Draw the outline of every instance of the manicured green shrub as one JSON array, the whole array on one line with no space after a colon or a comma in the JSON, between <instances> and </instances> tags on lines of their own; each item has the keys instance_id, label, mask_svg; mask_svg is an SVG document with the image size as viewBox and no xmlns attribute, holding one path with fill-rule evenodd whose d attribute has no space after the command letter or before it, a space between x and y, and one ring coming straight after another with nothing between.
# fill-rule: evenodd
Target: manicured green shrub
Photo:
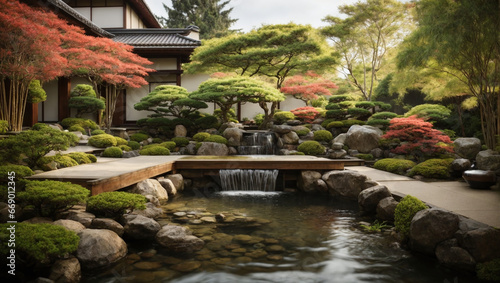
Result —
<instances>
[{"instance_id":1,"label":"manicured green shrub","mask_svg":"<svg viewBox=\"0 0 500 283\"><path fill-rule=\"evenodd\" d=\"M371 111L368 110L363 108L349 108L347 111L350 116L355 118L358 119L365 120L372 115Z\"/></svg>"},{"instance_id":2,"label":"manicured green shrub","mask_svg":"<svg viewBox=\"0 0 500 283\"><path fill-rule=\"evenodd\" d=\"M336 128L340 128L344 127L344 123L341 121L333 121L329 123L328 123L326 127L328 129Z\"/></svg>"},{"instance_id":3,"label":"manicured green shrub","mask_svg":"<svg viewBox=\"0 0 500 283\"><path fill-rule=\"evenodd\" d=\"M264 118L265 118L264 114L257 114L254 118L255 123L258 127L259 126L264 122Z\"/></svg>"},{"instance_id":4,"label":"manicured green shrub","mask_svg":"<svg viewBox=\"0 0 500 283\"><path fill-rule=\"evenodd\" d=\"M88 128L92 130L94 130L99 129L98 125L93 121L89 119L77 118L66 118L62 120L60 124L65 128L68 128L74 125L78 125L84 128Z\"/></svg>"},{"instance_id":5,"label":"manicured green shrub","mask_svg":"<svg viewBox=\"0 0 500 283\"><path fill-rule=\"evenodd\" d=\"M53 262L57 259L62 258L76 251L80 240L76 233L61 226L49 224L33 224L24 222L14 224L16 234L15 242L16 258L25 262L34 263L38 262L47 264ZM0 224L0 253L4 255L8 254L11 248L7 246L8 241L10 238L10 230L7 229L13 224Z\"/></svg>"},{"instance_id":6,"label":"manicured green shrub","mask_svg":"<svg viewBox=\"0 0 500 283\"><path fill-rule=\"evenodd\" d=\"M354 125L365 125L366 123L366 122L354 119L349 119L351 120L344 120L342 121L344 125L344 127L347 127L348 128Z\"/></svg>"},{"instance_id":7,"label":"manicured green shrub","mask_svg":"<svg viewBox=\"0 0 500 283\"><path fill-rule=\"evenodd\" d=\"M185 137L175 137L170 140L174 142L175 142L176 145L180 147L183 147L189 144L189 139Z\"/></svg>"},{"instance_id":8,"label":"manicured green shrub","mask_svg":"<svg viewBox=\"0 0 500 283\"><path fill-rule=\"evenodd\" d=\"M370 118L366 123L367 125L376 126L382 126L386 127L390 125L390 120L382 119L374 119Z\"/></svg>"},{"instance_id":9,"label":"manicured green shrub","mask_svg":"<svg viewBox=\"0 0 500 283\"><path fill-rule=\"evenodd\" d=\"M123 151L132 151L132 148L127 145L119 145L118 147Z\"/></svg>"},{"instance_id":10,"label":"manicured green shrub","mask_svg":"<svg viewBox=\"0 0 500 283\"><path fill-rule=\"evenodd\" d=\"M124 145L128 145L128 141L120 137L116 137L115 135L115 138L117 142L116 146L117 144L117 146Z\"/></svg>"},{"instance_id":11,"label":"manicured green shrub","mask_svg":"<svg viewBox=\"0 0 500 283\"><path fill-rule=\"evenodd\" d=\"M308 134L310 131L311 133L311 130L307 128L298 130L295 131L298 136L304 136Z\"/></svg>"},{"instance_id":12,"label":"manicured green shrub","mask_svg":"<svg viewBox=\"0 0 500 283\"><path fill-rule=\"evenodd\" d=\"M141 146L139 142L134 141L130 141L126 144L134 150L136 150L140 149Z\"/></svg>"},{"instance_id":13,"label":"manicured green shrub","mask_svg":"<svg viewBox=\"0 0 500 283\"><path fill-rule=\"evenodd\" d=\"M87 154L87 156L90 160L92 163L98 162L97 161L97 157L95 155L91 154Z\"/></svg>"},{"instance_id":14,"label":"manicured green shrub","mask_svg":"<svg viewBox=\"0 0 500 283\"><path fill-rule=\"evenodd\" d=\"M117 147L109 147L105 149L102 155L104 157L116 158L120 158L123 156L123 152L121 148Z\"/></svg>"},{"instance_id":15,"label":"manicured green shrub","mask_svg":"<svg viewBox=\"0 0 500 283\"><path fill-rule=\"evenodd\" d=\"M375 104L373 102L367 101L359 101L361 102L356 102L355 105L356 108L371 109L375 107Z\"/></svg>"},{"instance_id":16,"label":"manicured green shrub","mask_svg":"<svg viewBox=\"0 0 500 283\"><path fill-rule=\"evenodd\" d=\"M193 140L197 142L201 142L205 141L209 136L210 138L210 134L206 132L200 132L198 133L193 136Z\"/></svg>"},{"instance_id":17,"label":"manicured green shrub","mask_svg":"<svg viewBox=\"0 0 500 283\"><path fill-rule=\"evenodd\" d=\"M40 130L30 130L24 131L16 135L0 140L0 157L6 161L11 162L15 162L21 160L27 163L30 168L34 168L40 158L44 156L52 150L56 151L65 150L70 146L76 145L78 143L78 139L76 135L47 127Z\"/></svg>"},{"instance_id":18,"label":"manicured green shrub","mask_svg":"<svg viewBox=\"0 0 500 283\"><path fill-rule=\"evenodd\" d=\"M166 141L168 142L164 142L160 144L162 146L168 149L172 152L173 151L174 151L177 145L175 142L171 141Z\"/></svg>"},{"instance_id":19,"label":"manicured green shrub","mask_svg":"<svg viewBox=\"0 0 500 283\"><path fill-rule=\"evenodd\" d=\"M153 143L159 144L163 142L164 141L160 138L153 138Z\"/></svg>"},{"instance_id":20,"label":"manicured green shrub","mask_svg":"<svg viewBox=\"0 0 500 283\"><path fill-rule=\"evenodd\" d=\"M37 130L38 131L44 129L50 128L51 127L44 123L35 123L37 124L33 125L31 129L33 130Z\"/></svg>"},{"instance_id":21,"label":"manicured green shrub","mask_svg":"<svg viewBox=\"0 0 500 283\"><path fill-rule=\"evenodd\" d=\"M82 152L72 152L65 155L75 160L78 164L88 164L92 163L91 159L89 158L89 154Z\"/></svg>"},{"instance_id":22,"label":"manicured green shrub","mask_svg":"<svg viewBox=\"0 0 500 283\"><path fill-rule=\"evenodd\" d=\"M57 154L58 155L50 156L46 156L39 159L37 163L38 167L45 171L48 171L56 169L78 166L79 164L77 161L70 157ZM55 163L55 166L52 164Z\"/></svg>"},{"instance_id":23,"label":"manicured green shrub","mask_svg":"<svg viewBox=\"0 0 500 283\"><path fill-rule=\"evenodd\" d=\"M5 134L8 130L9 125L7 121L3 120L0 120L0 134Z\"/></svg>"},{"instance_id":24,"label":"manicured green shrub","mask_svg":"<svg viewBox=\"0 0 500 283\"><path fill-rule=\"evenodd\" d=\"M428 208L424 203L415 197L411 196L412 195L407 195L399 202L395 209L395 226L396 230L400 232L405 239L409 237L410 227L411 221L417 212Z\"/></svg>"},{"instance_id":25,"label":"manicured green shrub","mask_svg":"<svg viewBox=\"0 0 500 283\"><path fill-rule=\"evenodd\" d=\"M392 105L391 104L380 101L373 101L373 102L378 109L376 110L379 111L389 111L392 107Z\"/></svg>"},{"instance_id":26,"label":"manicured green shrub","mask_svg":"<svg viewBox=\"0 0 500 283\"><path fill-rule=\"evenodd\" d=\"M33 175L34 173L29 167L21 165L15 165L9 164L7 165L0 165L0 183L5 182L12 181L14 180L9 180L9 172L15 172L14 176L15 180L17 180Z\"/></svg>"},{"instance_id":27,"label":"manicured green shrub","mask_svg":"<svg viewBox=\"0 0 500 283\"><path fill-rule=\"evenodd\" d=\"M217 143L226 144L228 143L228 140L225 138L219 135L211 135L210 137L205 140L205 142L213 142Z\"/></svg>"},{"instance_id":28,"label":"manicured green shrub","mask_svg":"<svg viewBox=\"0 0 500 283\"><path fill-rule=\"evenodd\" d=\"M70 127L69 126L68 131L73 132L80 132L84 134L86 133L85 129L79 125L74 125Z\"/></svg>"},{"instance_id":29,"label":"manicured green shrub","mask_svg":"<svg viewBox=\"0 0 500 283\"><path fill-rule=\"evenodd\" d=\"M105 108L105 104L104 99L100 99L96 97L96 93L91 85L79 84L71 92L71 96L68 102L69 108L73 108L77 110L76 117L80 117L86 113L94 113Z\"/></svg>"},{"instance_id":30,"label":"manicured green shrub","mask_svg":"<svg viewBox=\"0 0 500 283\"><path fill-rule=\"evenodd\" d=\"M419 118L423 118L425 120L430 121L428 122L443 123L451 114L451 110L444 106L439 104L422 104L414 107L407 112L404 116L409 117L415 115Z\"/></svg>"},{"instance_id":31,"label":"manicured green shrub","mask_svg":"<svg viewBox=\"0 0 500 283\"><path fill-rule=\"evenodd\" d=\"M477 263L476 268L477 277L481 280L489 281L494 282L499 282L500 280L500 258L498 258L487 262Z\"/></svg>"},{"instance_id":32,"label":"manicured green shrub","mask_svg":"<svg viewBox=\"0 0 500 283\"><path fill-rule=\"evenodd\" d=\"M409 176L421 175L426 178L430 178L445 179L450 177L451 164L453 161L453 159L430 159L418 164L409 172Z\"/></svg>"},{"instance_id":33,"label":"manicured green shrub","mask_svg":"<svg viewBox=\"0 0 500 283\"><path fill-rule=\"evenodd\" d=\"M150 137L146 134L140 133L135 133L130 136L130 140L133 141L140 142L145 140L149 138Z\"/></svg>"},{"instance_id":34,"label":"manicured green shrub","mask_svg":"<svg viewBox=\"0 0 500 283\"><path fill-rule=\"evenodd\" d=\"M156 146L153 146L141 149L139 152L142 155L170 155L170 151L166 148L162 146L158 145L154 145Z\"/></svg>"},{"instance_id":35,"label":"manicured green shrub","mask_svg":"<svg viewBox=\"0 0 500 283\"><path fill-rule=\"evenodd\" d=\"M401 159L387 158L386 159L382 159L375 162L374 167L376 169L385 171L402 175L405 175L407 171L414 167L416 163L410 160Z\"/></svg>"},{"instance_id":36,"label":"manicured green shrub","mask_svg":"<svg viewBox=\"0 0 500 283\"><path fill-rule=\"evenodd\" d=\"M379 112L374 114L370 117L373 119L389 119L396 118L398 115L396 113L390 112Z\"/></svg>"},{"instance_id":37,"label":"manicured green shrub","mask_svg":"<svg viewBox=\"0 0 500 283\"><path fill-rule=\"evenodd\" d=\"M67 182L63 182L48 180L44 181L26 180L25 190L17 193L17 199L27 205L32 205L35 209L36 215L52 217L58 213L66 210L77 204L85 202L90 192L89 190L79 185Z\"/></svg>"},{"instance_id":38,"label":"manicured green shrub","mask_svg":"<svg viewBox=\"0 0 500 283\"><path fill-rule=\"evenodd\" d=\"M91 131L91 135L93 136L103 134L105 134L105 131L97 129L98 130L95 130Z\"/></svg>"},{"instance_id":39,"label":"manicured green shrub","mask_svg":"<svg viewBox=\"0 0 500 283\"><path fill-rule=\"evenodd\" d=\"M330 142L333 138L333 136L331 132L327 130L319 130L314 132L313 131L314 136L314 140L316 141L323 142Z\"/></svg>"},{"instance_id":40,"label":"manicured green shrub","mask_svg":"<svg viewBox=\"0 0 500 283\"><path fill-rule=\"evenodd\" d=\"M123 192L115 191L113 192L106 192L90 197L87 202L87 211L92 213L99 217L108 217L112 218L117 219L129 210L136 209L145 209L147 200L144 196L138 194Z\"/></svg>"},{"instance_id":41,"label":"manicured green shrub","mask_svg":"<svg viewBox=\"0 0 500 283\"><path fill-rule=\"evenodd\" d=\"M46 91L43 89L39 80L32 80L29 85L28 92L28 102L31 103L37 103L45 101L47 98Z\"/></svg>"},{"instance_id":42,"label":"manicured green shrub","mask_svg":"<svg viewBox=\"0 0 500 283\"><path fill-rule=\"evenodd\" d=\"M347 114L347 110L343 109L332 109L334 110L330 110L326 111L325 117L328 118L339 120L340 119L345 119L345 117Z\"/></svg>"},{"instance_id":43,"label":"manicured green shrub","mask_svg":"<svg viewBox=\"0 0 500 283\"><path fill-rule=\"evenodd\" d=\"M374 158L372 154L359 154L355 156L357 157L356 158L362 159L367 161L375 159Z\"/></svg>"},{"instance_id":44,"label":"manicured green shrub","mask_svg":"<svg viewBox=\"0 0 500 283\"><path fill-rule=\"evenodd\" d=\"M107 134L101 134L99 135L90 137L88 141L88 144L95 147L100 148L106 148L111 146L115 146L117 145L117 141L115 137L111 135Z\"/></svg>"},{"instance_id":45,"label":"manicured green shrub","mask_svg":"<svg viewBox=\"0 0 500 283\"><path fill-rule=\"evenodd\" d=\"M291 155L302 155L302 156L306 154L303 152L295 151L297 152L292 152L288 154Z\"/></svg>"},{"instance_id":46,"label":"manicured green shrub","mask_svg":"<svg viewBox=\"0 0 500 283\"><path fill-rule=\"evenodd\" d=\"M333 95L329 98L329 102L333 103L337 103L349 100L352 100L352 97L348 95Z\"/></svg>"},{"instance_id":47,"label":"manicured green shrub","mask_svg":"<svg viewBox=\"0 0 500 283\"><path fill-rule=\"evenodd\" d=\"M195 120L194 122L195 126L199 129L205 129L218 128L219 126L219 122L216 116L208 115L207 116L201 117Z\"/></svg>"},{"instance_id":48,"label":"manicured green shrub","mask_svg":"<svg viewBox=\"0 0 500 283\"><path fill-rule=\"evenodd\" d=\"M292 112L288 111L281 111L275 113L273 118L278 124L282 124L290 120L294 120L295 119L295 115Z\"/></svg>"},{"instance_id":49,"label":"manicured green shrub","mask_svg":"<svg viewBox=\"0 0 500 283\"><path fill-rule=\"evenodd\" d=\"M332 122L337 120L333 119L329 118L331 119L325 119L321 124L321 125L323 128L327 128L327 125Z\"/></svg>"},{"instance_id":50,"label":"manicured green shrub","mask_svg":"<svg viewBox=\"0 0 500 283\"><path fill-rule=\"evenodd\" d=\"M322 155L325 151L325 147L320 144L319 142L315 141L305 141L298 146L297 151L302 152L306 155Z\"/></svg>"}]
</instances>

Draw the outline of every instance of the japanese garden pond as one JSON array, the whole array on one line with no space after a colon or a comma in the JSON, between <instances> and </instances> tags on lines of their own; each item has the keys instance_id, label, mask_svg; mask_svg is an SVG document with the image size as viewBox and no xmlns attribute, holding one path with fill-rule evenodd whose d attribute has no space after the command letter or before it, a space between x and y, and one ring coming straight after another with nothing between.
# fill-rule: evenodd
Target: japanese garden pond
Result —
<instances>
[{"instance_id":1,"label":"japanese garden pond","mask_svg":"<svg viewBox=\"0 0 500 283\"><path fill-rule=\"evenodd\" d=\"M460 274L439 266L437 260L413 254L399 247L390 233L368 233L359 228L359 221L372 222L373 219L359 216L357 202L341 199L331 199L319 196L305 196L300 194L281 192L253 192L230 191L203 195L185 195L171 200L163 207L165 214L158 222L163 224L188 226L194 234L205 241L205 248L192 254L175 254L164 249L152 241L129 242L129 255L112 268L85 276L82 282L218 282L399 282L476 282L475 277L469 274Z\"/></svg>"}]
</instances>

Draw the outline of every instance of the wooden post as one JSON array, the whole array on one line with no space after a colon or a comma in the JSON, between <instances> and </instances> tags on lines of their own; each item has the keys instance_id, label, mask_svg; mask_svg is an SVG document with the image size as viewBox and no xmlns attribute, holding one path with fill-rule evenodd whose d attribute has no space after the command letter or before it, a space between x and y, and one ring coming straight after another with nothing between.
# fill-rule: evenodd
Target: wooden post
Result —
<instances>
[{"instance_id":1,"label":"wooden post","mask_svg":"<svg viewBox=\"0 0 500 283\"><path fill-rule=\"evenodd\" d=\"M71 117L70 116L69 101L70 95L71 83L70 79L69 79L65 77L61 77L58 81L58 120L61 121L65 118Z\"/></svg>"}]
</instances>

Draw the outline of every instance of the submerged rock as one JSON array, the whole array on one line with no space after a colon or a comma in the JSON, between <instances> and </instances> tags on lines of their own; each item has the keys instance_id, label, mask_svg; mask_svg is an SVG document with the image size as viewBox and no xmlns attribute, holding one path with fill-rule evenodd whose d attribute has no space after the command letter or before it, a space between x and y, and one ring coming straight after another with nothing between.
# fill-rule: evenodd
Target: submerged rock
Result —
<instances>
[{"instance_id":1,"label":"submerged rock","mask_svg":"<svg viewBox=\"0 0 500 283\"><path fill-rule=\"evenodd\" d=\"M124 232L124 236L135 239L153 239L158 231L161 229L160 225L154 220L150 218L140 215L128 215L123 215Z\"/></svg>"},{"instance_id":2,"label":"submerged rock","mask_svg":"<svg viewBox=\"0 0 500 283\"><path fill-rule=\"evenodd\" d=\"M181 253L191 253L200 250L204 247L204 241L193 235L189 229L179 226L167 225L162 227L155 237L157 242L161 245L174 252Z\"/></svg>"},{"instance_id":3,"label":"submerged rock","mask_svg":"<svg viewBox=\"0 0 500 283\"><path fill-rule=\"evenodd\" d=\"M56 261L51 268L51 272L49 278L55 282L76 283L80 282L81 278L81 269L80 262L75 258L71 258L69 259L64 259Z\"/></svg>"}]
</instances>

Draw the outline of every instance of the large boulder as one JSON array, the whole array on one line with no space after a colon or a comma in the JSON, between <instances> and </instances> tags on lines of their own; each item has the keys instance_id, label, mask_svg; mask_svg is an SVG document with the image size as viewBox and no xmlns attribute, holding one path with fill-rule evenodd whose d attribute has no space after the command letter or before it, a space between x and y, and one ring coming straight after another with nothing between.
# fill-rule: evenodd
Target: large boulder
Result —
<instances>
[{"instance_id":1,"label":"large boulder","mask_svg":"<svg viewBox=\"0 0 500 283\"><path fill-rule=\"evenodd\" d=\"M191 231L185 227L171 225L167 225L162 227L160 231L156 235L156 241L161 245L171 251L178 253L190 253L201 250L204 246L204 241L195 236L193 236Z\"/></svg>"},{"instance_id":2,"label":"large boulder","mask_svg":"<svg viewBox=\"0 0 500 283\"><path fill-rule=\"evenodd\" d=\"M394 222L395 210L398 203L392 196L390 196L379 201L376 208L376 217L381 220L385 221Z\"/></svg>"},{"instance_id":3,"label":"large boulder","mask_svg":"<svg viewBox=\"0 0 500 283\"><path fill-rule=\"evenodd\" d=\"M159 223L152 219L141 215L133 214L123 215L124 236L134 239L153 239L158 231L159 231L161 227Z\"/></svg>"},{"instance_id":4,"label":"large boulder","mask_svg":"<svg viewBox=\"0 0 500 283\"><path fill-rule=\"evenodd\" d=\"M443 210L434 208L419 211L413 218L410 227L410 244L413 249L427 254L434 255L437 244L441 242L452 238L457 230L459 229L459 218L456 214Z\"/></svg>"},{"instance_id":5,"label":"large boulder","mask_svg":"<svg viewBox=\"0 0 500 283\"><path fill-rule=\"evenodd\" d=\"M483 228L474 229L466 232L459 237L459 242L460 246L467 250L477 262L484 262L492 260L496 258L500 258L500 245L497 243L500 243L500 230L490 227L481 227Z\"/></svg>"},{"instance_id":6,"label":"large boulder","mask_svg":"<svg viewBox=\"0 0 500 283\"><path fill-rule=\"evenodd\" d=\"M177 190L172 181L163 177L161 177L157 179L158 181L167 192L168 195L170 196L174 196L177 194Z\"/></svg>"},{"instance_id":7,"label":"large boulder","mask_svg":"<svg viewBox=\"0 0 500 283\"><path fill-rule=\"evenodd\" d=\"M500 153L489 149L484 151L480 151L476 156L476 161L478 169L488 171L494 171L498 176L500 173Z\"/></svg>"},{"instance_id":8,"label":"large boulder","mask_svg":"<svg viewBox=\"0 0 500 283\"><path fill-rule=\"evenodd\" d=\"M198 150L196 155L202 155L223 156L227 156L229 152L229 151L228 147L224 144L212 142L202 142L202 144Z\"/></svg>"},{"instance_id":9,"label":"large boulder","mask_svg":"<svg viewBox=\"0 0 500 283\"><path fill-rule=\"evenodd\" d=\"M50 274L49 279L50 279L57 283L76 283L80 282L81 278L81 267L78 259L74 258L70 258L68 259L64 259L58 260L52 265Z\"/></svg>"},{"instance_id":10,"label":"large boulder","mask_svg":"<svg viewBox=\"0 0 500 283\"><path fill-rule=\"evenodd\" d=\"M272 131L277 133L281 135L286 134L292 131L292 127L288 125L274 125L271 129Z\"/></svg>"},{"instance_id":11,"label":"large boulder","mask_svg":"<svg viewBox=\"0 0 500 283\"><path fill-rule=\"evenodd\" d=\"M94 218L95 219L96 218L94 214L91 213L78 210L74 211L69 211L66 217L67 219L76 221L82 224L87 228L90 227L91 224Z\"/></svg>"},{"instance_id":12,"label":"large boulder","mask_svg":"<svg viewBox=\"0 0 500 283\"><path fill-rule=\"evenodd\" d=\"M114 220L109 218L95 218L92 222L91 226L89 227L92 229L105 229L110 230L114 232L119 236L121 237L122 236L124 232L124 228L121 224Z\"/></svg>"},{"instance_id":13,"label":"large boulder","mask_svg":"<svg viewBox=\"0 0 500 283\"><path fill-rule=\"evenodd\" d=\"M144 196L151 195L157 197L159 201L163 203L167 201L168 201L168 193L158 181L154 179L146 179L136 184L130 191L131 193L135 193L140 194Z\"/></svg>"},{"instance_id":14,"label":"large boulder","mask_svg":"<svg viewBox=\"0 0 500 283\"><path fill-rule=\"evenodd\" d=\"M282 138L284 144L291 144L293 145L298 144L300 139L297 133L292 131L288 133L283 135Z\"/></svg>"},{"instance_id":15,"label":"large boulder","mask_svg":"<svg viewBox=\"0 0 500 283\"><path fill-rule=\"evenodd\" d=\"M476 263L474 259L468 251L458 246L458 243L456 239L449 239L437 245L435 254L440 263L444 265L452 268L466 270L470 271L474 271Z\"/></svg>"},{"instance_id":16,"label":"large boulder","mask_svg":"<svg viewBox=\"0 0 500 283\"><path fill-rule=\"evenodd\" d=\"M186 137L187 135L187 130L185 126L181 125L176 125L174 132L174 136L177 137Z\"/></svg>"},{"instance_id":17,"label":"large boulder","mask_svg":"<svg viewBox=\"0 0 500 283\"><path fill-rule=\"evenodd\" d=\"M338 143L345 144L346 138L347 138L347 134L345 133L341 133L343 134L340 134L334 138L332 142L334 143Z\"/></svg>"},{"instance_id":18,"label":"large boulder","mask_svg":"<svg viewBox=\"0 0 500 283\"><path fill-rule=\"evenodd\" d=\"M149 218L155 219L162 215L163 214L163 210L159 207L153 203L149 202L147 203L146 204L146 209L135 209L129 214L136 215L140 215Z\"/></svg>"},{"instance_id":19,"label":"large boulder","mask_svg":"<svg viewBox=\"0 0 500 283\"><path fill-rule=\"evenodd\" d=\"M466 138L457 138L454 142L454 147L455 153L456 153L460 156L466 159L472 160L476 158L476 156L481 150L481 141L477 138L470 137Z\"/></svg>"},{"instance_id":20,"label":"large boulder","mask_svg":"<svg viewBox=\"0 0 500 283\"><path fill-rule=\"evenodd\" d=\"M76 255L83 269L93 269L107 266L116 262L126 256L127 252L127 246L123 239L122 239L113 231L101 229L85 229L78 234L80 240Z\"/></svg>"},{"instance_id":21,"label":"large boulder","mask_svg":"<svg viewBox=\"0 0 500 283\"><path fill-rule=\"evenodd\" d=\"M378 147L379 147L379 140L383 133L380 129L370 126L366 126L354 125L350 127L347 133L345 143L349 148L357 150L362 153L370 153L370 151Z\"/></svg>"},{"instance_id":22,"label":"large boulder","mask_svg":"<svg viewBox=\"0 0 500 283\"><path fill-rule=\"evenodd\" d=\"M180 174L174 174L170 175L167 175L163 178L171 180L177 192L183 191L184 189L184 180L182 175Z\"/></svg>"},{"instance_id":23,"label":"large boulder","mask_svg":"<svg viewBox=\"0 0 500 283\"><path fill-rule=\"evenodd\" d=\"M301 171L298 178L297 185L298 189L307 193L314 193L318 191L317 184L318 186L317 180L321 178L322 174L316 171Z\"/></svg>"},{"instance_id":24,"label":"large boulder","mask_svg":"<svg viewBox=\"0 0 500 283\"><path fill-rule=\"evenodd\" d=\"M242 130L238 128L228 128L224 130L223 135L228 141L228 146L240 146L243 134L243 130Z\"/></svg>"},{"instance_id":25,"label":"large boulder","mask_svg":"<svg viewBox=\"0 0 500 283\"><path fill-rule=\"evenodd\" d=\"M357 200L360 192L368 188L366 183L367 177L355 171L345 170L336 170L334 171L330 171L324 174L322 178L328 186L329 191L330 195L335 196L340 195L352 199Z\"/></svg>"},{"instance_id":26,"label":"large boulder","mask_svg":"<svg viewBox=\"0 0 500 283\"><path fill-rule=\"evenodd\" d=\"M376 185L378 186L371 187L360 192L358 196L358 204L362 212L371 213L375 212L378 204L381 200L392 196L392 195L386 186L380 185Z\"/></svg>"},{"instance_id":27,"label":"large boulder","mask_svg":"<svg viewBox=\"0 0 500 283\"><path fill-rule=\"evenodd\" d=\"M87 228L82 224L79 222L72 220L64 219L60 219L58 220L53 222L52 224L64 227L65 228L76 233L78 233Z\"/></svg>"}]
</instances>

